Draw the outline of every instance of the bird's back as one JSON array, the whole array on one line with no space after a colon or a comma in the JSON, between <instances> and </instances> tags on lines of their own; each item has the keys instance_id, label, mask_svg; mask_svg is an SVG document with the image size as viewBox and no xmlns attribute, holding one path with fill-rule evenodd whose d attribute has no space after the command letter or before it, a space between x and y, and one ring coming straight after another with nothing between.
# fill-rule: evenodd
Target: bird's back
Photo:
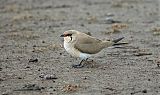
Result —
<instances>
[{"instance_id":1,"label":"bird's back","mask_svg":"<svg viewBox=\"0 0 160 95\"><path fill-rule=\"evenodd\" d=\"M75 48L79 50L80 52L85 53L91 54L95 54L99 52L105 47L107 47L105 46L109 43L108 42L99 40L99 39L93 37L83 33L81 33L77 36L76 45L75 43Z\"/></svg>"}]
</instances>

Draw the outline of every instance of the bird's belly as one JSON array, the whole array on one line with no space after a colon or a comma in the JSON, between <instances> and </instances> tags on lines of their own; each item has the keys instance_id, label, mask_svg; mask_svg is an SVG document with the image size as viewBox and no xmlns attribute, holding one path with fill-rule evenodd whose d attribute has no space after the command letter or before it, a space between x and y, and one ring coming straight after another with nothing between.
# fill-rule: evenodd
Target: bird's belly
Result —
<instances>
[{"instance_id":1,"label":"bird's belly","mask_svg":"<svg viewBox=\"0 0 160 95\"><path fill-rule=\"evenodd\" d=\"M91 55L91 54L84 53L80 53L80 56L78 56L82 59L86 59L92 56Z\"/></svg>"},{"instance_id":2,"label":"bird's belly","mask_svg":"<svg viewBox=\"0 0 160 95\"><path fill-rule=\"evenodd\" d=\"M80 52L74 48L74 46L69 45L71 44L65 44L64 42L64 47L66 51L70 54L75 57L80 57Z\"/></svg>"}]
</instances>

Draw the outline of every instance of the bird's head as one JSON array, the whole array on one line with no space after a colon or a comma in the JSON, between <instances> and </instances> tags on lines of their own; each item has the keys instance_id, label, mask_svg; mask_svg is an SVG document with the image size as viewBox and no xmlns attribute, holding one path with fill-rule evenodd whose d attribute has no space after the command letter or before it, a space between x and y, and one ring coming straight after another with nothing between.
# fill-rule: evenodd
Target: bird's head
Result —
<instances>
[{"instance_id":1,"label":"bird's head","mask_svg":"<svg viewBox=\"0 0 160 95\"><path fill-rule=\"evenodd\" d=\"M64 42L71 43L69 42L74 42L75 41L77 37L78 31L74 30L68 30L64 32L60 37L63 37L64 38Z\"/></svg>"}]
</instances>

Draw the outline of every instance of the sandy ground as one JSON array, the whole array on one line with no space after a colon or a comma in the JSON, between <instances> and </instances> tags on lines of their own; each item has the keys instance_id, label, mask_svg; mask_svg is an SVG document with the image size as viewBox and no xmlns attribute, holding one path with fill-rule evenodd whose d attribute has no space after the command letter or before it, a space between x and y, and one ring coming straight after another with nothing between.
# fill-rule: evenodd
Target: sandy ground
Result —
<instances>
[{"instance_id":1,"label":"sandy ground","mask_svg":"<svg viewBox=\"0 0 160 95\"><path fill-rule=\"evenodd\" d=\"M160 95L160 67L156 64L160 64L160 10L160 0L0 0L0 94L3 95ZM72 64L79 64L80 59L72 57L66 52L62 46L62 40L59 36L68 29L73 29L92 34L94 36L100 39L113 39L124 36L126 38L122 41L130 43L119 48L111 48L105 49L98 54L91 58L95 61L83 68L76 69L71 67Z\"/></svg>"}]
</instances>

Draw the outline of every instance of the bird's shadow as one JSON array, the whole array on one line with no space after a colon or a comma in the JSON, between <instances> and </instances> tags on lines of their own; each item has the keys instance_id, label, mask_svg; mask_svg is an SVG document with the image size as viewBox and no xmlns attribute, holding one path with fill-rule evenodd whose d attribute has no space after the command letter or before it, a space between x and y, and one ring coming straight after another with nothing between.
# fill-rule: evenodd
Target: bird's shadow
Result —
<instances>
[{"instance_id":1,"label":"bird's shadow","mask_svg":"<svg viewBox=\"0 0 160 95\"><path fill-rule=\"evenodd\" d=\"M98 68L100 65L95 61L91 59L88 60L83 62L83 66L87 68Z\"/></svg>"}]
</instances>

